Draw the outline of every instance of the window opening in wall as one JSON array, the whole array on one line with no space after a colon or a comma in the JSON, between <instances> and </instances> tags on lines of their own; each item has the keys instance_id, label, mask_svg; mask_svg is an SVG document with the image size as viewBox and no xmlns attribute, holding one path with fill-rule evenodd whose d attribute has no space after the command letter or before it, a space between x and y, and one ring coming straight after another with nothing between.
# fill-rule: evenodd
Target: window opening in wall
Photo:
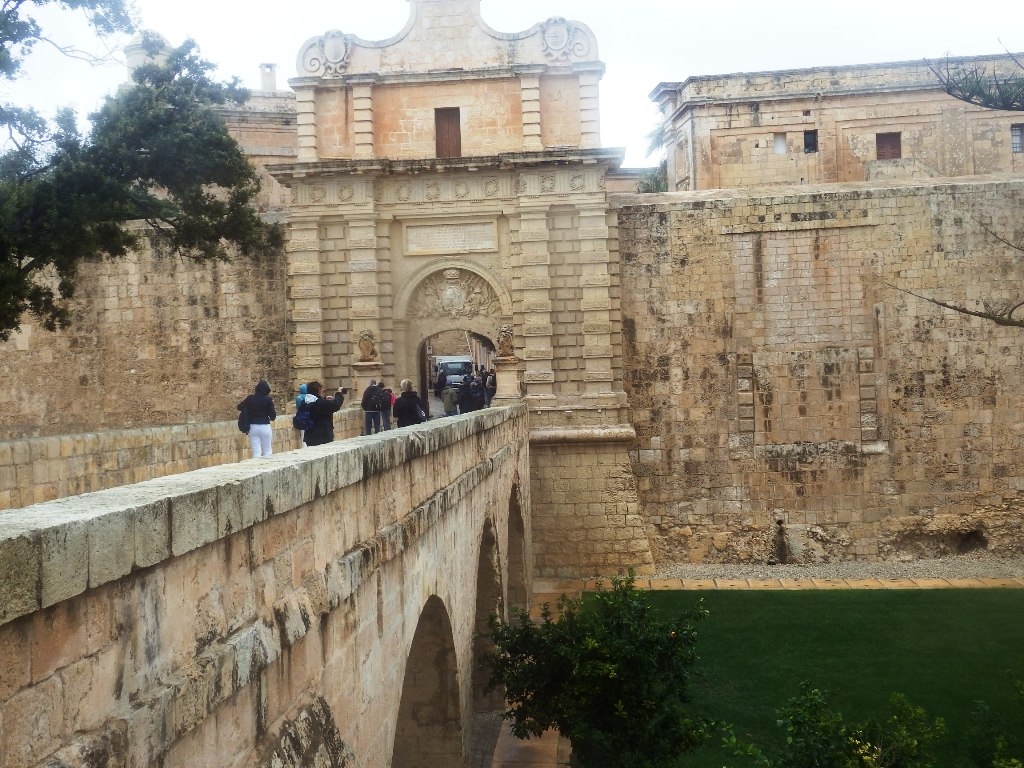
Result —
<instances>
[{"instance_id":1,"label":"window opening in wall","mask_svg":"<svg viewBox=\"0 0 1024 768\"><path fill-rule=\"evenodd\" d=\"M806 117L811 115L811 111L809 110L803 110L801 115Z\"/></svg>"},{"instance_id":2,"label":"window opening in wall","mask_svg":"<svg viewBox=\"0 0 1024 768\"><path fill-rule=\"evenodd\" d=\"M818 152L818 132L815 128L814 130L805 130L803 134L804 144L804 153L814 153Z\"/></svg>"},{"instance_id":3,"label":"window opening in wall","mask_svg":"<svg viewBox=\"0 0 1024 768\"><path fill-rule=\"evenodd\" d=\"M899 159L902 157L901 148L901 133L897 132L891 132L889 133L880 133L876 134L876 158L879 160L886 160Z\"/></svg>"},{"instance_id":4,"label":"window opening in wall","mask_svg":"<svg viewBox=\"0 0 1024 768\"><path fill-rule=\"evenodd\" d=\"M1020 153L1024 152L1024 124L1015 124L1011 126L1011 152L1016 153Z\"/></svg>"},{"instance_id":5,"label":"window opening in wall","mask_svg":"<svg viewBox=\"0 0 1024 768\"><path fill-rule=\"evenodd\" d=\"M774 136L774 153L777 155L785 155L787 151L786 137L786 133L776 133Z\"/></svg>"},{"instance_id":6,"label":"window opening in wall","mask_svg":"<svg viewBox=\"0 0 1024 768\"><path fill-rule=\"evenodd\" d=\"M461 143L461 131L460 108L441 108L435 109L436 157L441 158L456 158L462 156Z\"/></svg>"}]
</instances>

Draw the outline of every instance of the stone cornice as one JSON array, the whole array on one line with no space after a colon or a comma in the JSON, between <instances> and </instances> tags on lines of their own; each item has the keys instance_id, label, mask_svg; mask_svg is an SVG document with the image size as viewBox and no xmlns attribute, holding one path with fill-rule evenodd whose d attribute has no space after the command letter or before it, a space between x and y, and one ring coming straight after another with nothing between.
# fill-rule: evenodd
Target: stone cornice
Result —
<instances>
[{"instance_id":1,"label":"stone cornice","mask_svg":"<svg viewBox=\"0 0 1024 768\"><path fill-rule=\"evenodd\" d=\"M483 170L513 170L546 166L601 165L616 170L624 160L624 149L580 149L568 148L533 152L521 152L503 153L496 155L440 159L432 158L409 160L377 159L364 160L334 159L319 161L268 165L267 169L279 182L288 185L300 180L337 176L380 176L444 172L471 172Z\"/></svg>"}]
</instances>

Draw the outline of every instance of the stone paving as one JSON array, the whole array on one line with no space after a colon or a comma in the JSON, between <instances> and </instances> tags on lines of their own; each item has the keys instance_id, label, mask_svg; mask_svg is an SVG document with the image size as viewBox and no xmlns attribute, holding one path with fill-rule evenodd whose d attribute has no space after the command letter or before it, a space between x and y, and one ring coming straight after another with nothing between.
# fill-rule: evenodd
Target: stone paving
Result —
<instances>
[{"instance_id":1,"label":"stone paving","mask_svg":"<svg viewBox=\"0 0 1024 768\"><path fill-rule=\"evenodd\" d=\"M635 583L638 588L657 590L702 590L725 589L768 590L832 589L932 589L955 588L1024 588L1024 574L1018 577L1002 578L979 577L971 578L815 579L651 579L637 578ZM503 728L496 746L491 768L555 768L569 764L570 747L567 740L554 731L548 731L539 738L523 741L512 736L506 724ZM594 590L598 580L575 581L547 579L535 579L533 586L533 607L531 614L538 617L541 604L547 602L553 606L560 596L579 597L583 591ZM606 587L610 580L603 580Z\"/></svg>"}]
</instances>

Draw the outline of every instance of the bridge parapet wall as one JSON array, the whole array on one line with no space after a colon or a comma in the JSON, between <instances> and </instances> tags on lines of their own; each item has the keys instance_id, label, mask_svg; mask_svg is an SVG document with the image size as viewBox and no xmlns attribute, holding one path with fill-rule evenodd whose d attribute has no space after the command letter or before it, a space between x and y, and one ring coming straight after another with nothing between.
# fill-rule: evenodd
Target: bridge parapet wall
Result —
<instances>
[{"instance_id":1,"label":"bridge parapet wall","mask_svg":"<svg viewBox=\"0 0 1024 768\"><path fill-rule=\"evenodd\" d=\"M155 478L240 461L249 455L249 440L239 432L234 421L211 422L27 438L0 442L0 511L141 482ZM291 423L292 414L279 416L274 425L274 445L277 452L299 447L298 436ZM359 436L363 413L357 408L345 408L336 418L336 437L341 438Z\"/></svg>"},{"instance_id":2,"label":"bridge parapet wall","mask_svg":"<svg viewBox=\"0 0 1024 768\"><path fill-rule=\"evenodd\" d=\"M498 408L409 428L187 473L9 511L0 520L0 767L19 768L56 760L83 766L86 753L106 755L109 766L267 765L284 729L311 708L326 715L361 766L383 765L390 759L406 659L422 606L434 595L447 607L460 667L471 664L480 532L487 526L496 533L500 555L507 558L510 493L528 523L528 484L529 450L525 408ZM471 673L460 668L461 701L469 702Z\"/></svg>"}]
</instances>

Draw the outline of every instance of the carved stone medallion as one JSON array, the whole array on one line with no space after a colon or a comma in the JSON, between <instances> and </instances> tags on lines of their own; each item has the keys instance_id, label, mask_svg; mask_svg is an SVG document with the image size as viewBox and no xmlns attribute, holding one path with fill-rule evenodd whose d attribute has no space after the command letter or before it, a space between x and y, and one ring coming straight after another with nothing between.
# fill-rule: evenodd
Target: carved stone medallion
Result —
<instances>
[{"instance_id":1,"label":"carved stone medallion","mask_svg":"<svg viewBox=\"0 0 1024 768\"><path fill-rule=\"evenodd\" d=\"M434 273L424 280L410 300L409 317L420 319L447 317L454 319L465 319L477 317L492 317L501 314L500 300L488 282L477 274L459 269L447 269L440 273Z\"/></svg>"}]
</instances>

